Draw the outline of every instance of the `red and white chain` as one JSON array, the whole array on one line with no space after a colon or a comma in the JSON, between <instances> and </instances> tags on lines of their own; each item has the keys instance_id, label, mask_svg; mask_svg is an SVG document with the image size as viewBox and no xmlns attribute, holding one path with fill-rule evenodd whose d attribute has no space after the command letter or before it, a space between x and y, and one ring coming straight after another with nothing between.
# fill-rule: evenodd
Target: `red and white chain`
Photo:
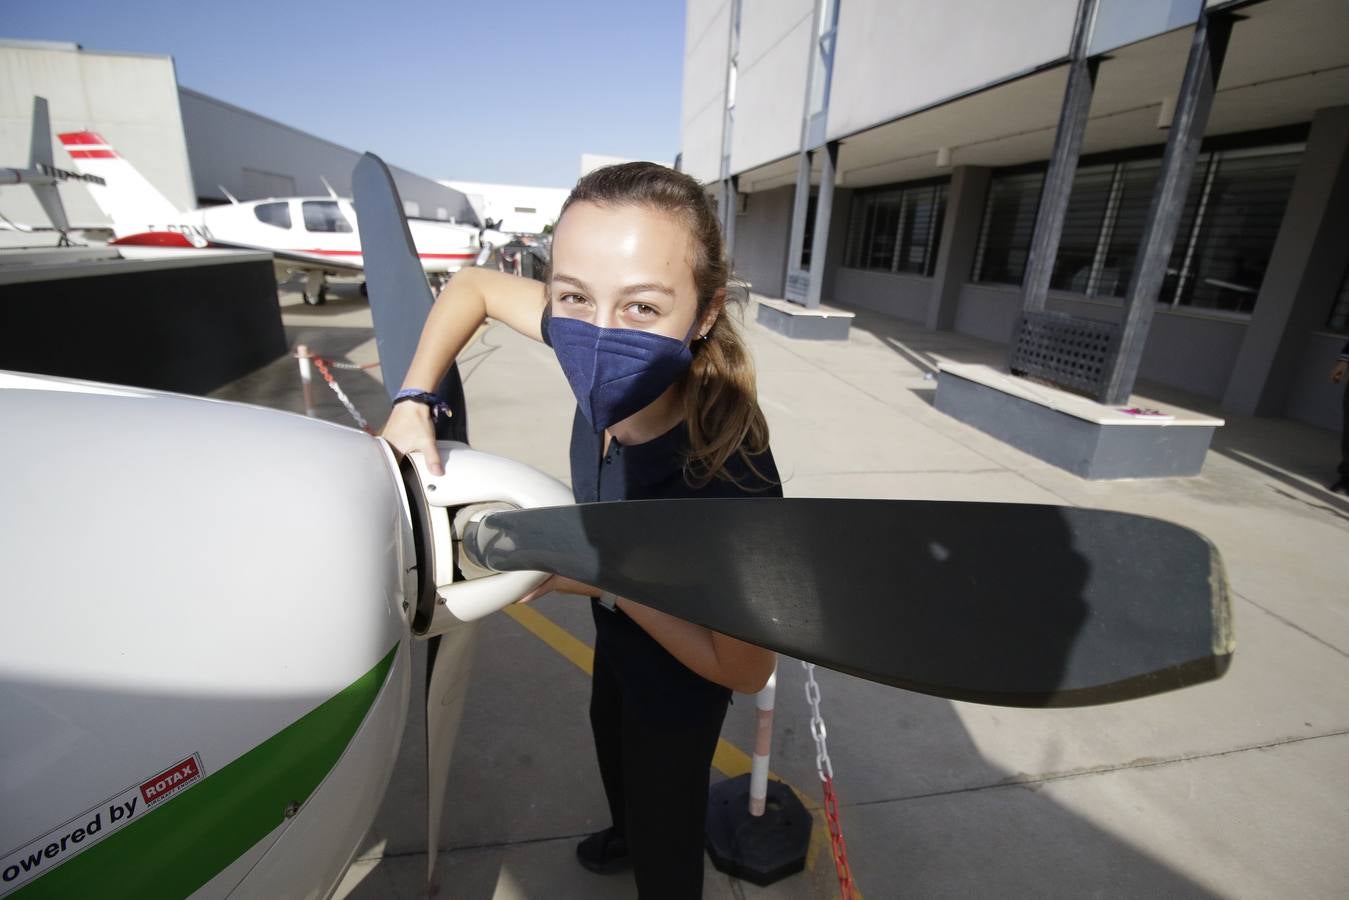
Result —
<instances>
[{"instance_id":1,"label":"red and white chain","mask_svg":"<svg viewBox=\"0 0 1349 900\"><path fill-rule=\"evenodd\" d=\"M810 732L815 741L817 749L817 771L823 785L826 820L830 836L831 852L835 863L842 899L851 900L855 895L855 886L848 862L845 843L839 818L838 804L833 782L833 770L827 747L827 730L820 711L820 688L814 676L814 663L802 662L806 674L805 693L811 712Z\"/></svg>"},{"instance_id":2,"label":"red and white chain","mask_svg":"<svg viewBox=\"0 0 1349 900\"><path fill-rule=\"evenodd\" d=\"M367 421L362 415L334 378L329 368L331 361L318 356L311 355L310 359L319 370L325 381L335 394L338 399L362 430L369 434L374 434Z\"/></svg>"}]
</instances>

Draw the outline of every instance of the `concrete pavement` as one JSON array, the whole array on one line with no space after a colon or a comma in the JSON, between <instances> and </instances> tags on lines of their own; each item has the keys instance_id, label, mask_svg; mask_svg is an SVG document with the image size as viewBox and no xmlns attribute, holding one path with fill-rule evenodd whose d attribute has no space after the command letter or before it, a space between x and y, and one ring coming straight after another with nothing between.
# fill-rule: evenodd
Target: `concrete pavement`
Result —
<instances>
[{"instance_id":1,"label":"concrete pavement","mask_svg":"<svg viewBox=\"0 0 1349 900\"><path fill-rule=\"evenodd\" d=\"M935 700L823 671L818 674L852 866L863 896L1340 897L1349 890L1349 502L1324 490L1339 452L1336 435L1287 421L1228 418L1198 478L1086 483L934 411L929 374L940 360L998 362L1002 347L860 312L848 343L793 342L749 324L764 404L786 495L1044 502L1101 507L1156 515L1200 530L1222 550L1235 594L1238 651L1230 673L1217 683L1126 704L1077 710L1012 710ZM571 859L576 838L608 824L586 720L587 675L514 618L499 614L484 621L449 791L438 864L443 897L631 897L631 878L591 876ZM479 449L517 458L565 480L571 396L549 350L494 325L464 355L471 439ZM385 806L337 896L357 898L416 896L425 865L419 722L413 715ZM353 289L341 289L326 307L310 308L282 294L288 337L326 356L371 363L376 358L368 311ZM781 660L773 770L818 804L818 781L799 664ZM809 871L763 890L707 870L708 897L822 897L837 894L827 849L817 850ZM293 361L281 360L214 395L295 410L301 408ZM378 426L387 404L376 370L337 373L356 405ZM585 645L593 636L585 604L550 596L534 608ZM732 709L723 738L742 751L753 746L753 703L742 697ZM1203 402L1154 387L1139 396L1207 410ZM321 384L322 416L350 421Z\"/></svg>"}]
</instances>

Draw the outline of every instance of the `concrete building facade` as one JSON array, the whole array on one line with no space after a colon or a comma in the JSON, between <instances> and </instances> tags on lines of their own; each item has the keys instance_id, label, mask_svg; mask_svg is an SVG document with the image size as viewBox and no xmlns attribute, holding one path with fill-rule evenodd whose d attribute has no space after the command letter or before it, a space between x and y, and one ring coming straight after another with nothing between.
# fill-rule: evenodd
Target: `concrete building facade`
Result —
<instances>
[{"instance_id":1,"label":"concrete building facade","mask_svg":"<svg viewBox=\"0 0 1349 900\"><path fill-rule=\"evenodd\" d=\"M1173 119L1185 106L1183 78L1198 24L1224 19L1231 28L1208 113L1140 363L1139 377L1207 398L1233 413L1283 416L1338 429L1339 391L1325 377L1349 329L1349 184L1349 7L1339 0L1028 0L935 4L914 0L691 0L687 7L681 164L719 197L737 272L766 296L864 309L1006 343L1022 309L1050 164L1066 126L1071 72L1089 69L1093 84L1059 210L1063 228L1048 269L1045 308L1115 323L1123 319Z\"/></svg>"},{"instance_id":2,"label":"concrete building facade","mask_svg":"<svg viewBox=\"0 0 1349 900\"><path fill-rule=\"evenodd\" d=\"M75 44L0 41L0 80L9 90L0 91L0 164L23 167L28 164L33 96L44 96L48 101L53 132L88 129L100 133L180 210L227 201L226 191L242 201L274 196L327 195L324 179L342 196L351 196L350 175L361 153L177 84L172 57L88 51ZM481 224L465 194L434 180L391 166L408 215L471 224ZM0 196L0 212L15 222L46 225L46 217L29 190L6 189ZM71 223L104 224L106 219L82 186L69 184L60 189ZM75 169L58 141L53 150L57 167Z\"/></svg>"}]
</instances>

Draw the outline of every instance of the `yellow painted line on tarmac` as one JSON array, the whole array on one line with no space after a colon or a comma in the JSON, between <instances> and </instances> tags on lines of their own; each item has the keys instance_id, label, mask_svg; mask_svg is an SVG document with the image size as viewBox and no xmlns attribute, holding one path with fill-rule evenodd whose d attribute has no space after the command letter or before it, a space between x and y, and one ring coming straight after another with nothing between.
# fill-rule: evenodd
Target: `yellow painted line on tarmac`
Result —
<instances>
[{"instance_id":1,"label":"yellow painted line on tarmac","mask_svg":"<svg viewBox=\"0 0 1349 900\"><path fill-rule=\"evenodd\" d=\"M505 613L557 652L590 676L593 672L593 649L553 622L528 604L515 603L504 608Z\"/></svg>"},{"instance_id":2,"label":"yellow painted line on tarmac","mask_svg":"<svg viewBox=\"0 0 1349 900\"><path fill-rule=\"evenodd\" d=\"M588 675L593 674L593 649L529 605L516 603L504 608L506 614ZM824 810L810 796L770 771L770 777L781 781L794 791L812 816L812 835L807 854L806 865L808 870L813 870L821 847L830 844L830 839L824 820ZM752 764L751 756L724 739L719 739L712 761L713 768L727 777L734 777L751 772ZM860 891L853 896L861 900Z\"/></svg>"}]
</instances>

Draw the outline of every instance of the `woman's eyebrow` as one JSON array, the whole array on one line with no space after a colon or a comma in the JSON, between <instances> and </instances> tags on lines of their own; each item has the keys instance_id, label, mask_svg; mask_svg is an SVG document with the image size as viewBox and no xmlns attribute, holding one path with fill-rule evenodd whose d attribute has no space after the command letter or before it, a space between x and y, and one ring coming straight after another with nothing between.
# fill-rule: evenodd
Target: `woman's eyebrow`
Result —
<instances>
[{"instance_id":1,"label":"woman's eyebrow","mask_svg":"<svg viewBox=\"0 0 1349 900\"><path fill-rule=\"evenodd\" d=\"M552 280L569 284L579 288L584 291L588 291L589 287L585 282L578 278L568 275L560 273L553 273Z\"/></svg>"},{"instance_id":2,"label":"woman's eyebrow","mask_svg":"<svg viewBox=\"0 0 1349 900\"><path fill-rule=\"evenodd\" d=\"M676 296L673 288L664 284L657 282L643 282L625 286L620 293L623 294L633 294L647 292L654 292L666 294L672 297Z\"/></svg>"}]
</instances>

